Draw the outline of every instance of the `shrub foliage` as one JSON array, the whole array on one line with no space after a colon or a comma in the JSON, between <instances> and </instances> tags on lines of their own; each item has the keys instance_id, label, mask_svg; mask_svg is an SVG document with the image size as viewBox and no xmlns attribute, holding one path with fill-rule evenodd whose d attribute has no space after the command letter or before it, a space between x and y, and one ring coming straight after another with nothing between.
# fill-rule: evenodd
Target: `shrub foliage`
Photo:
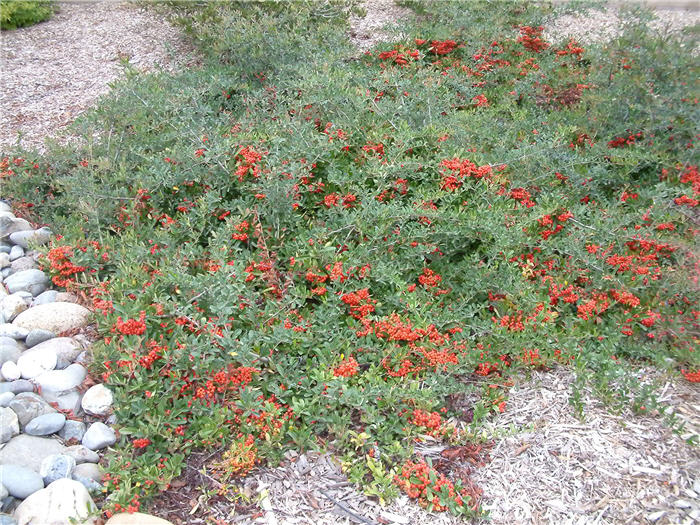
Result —
<instances>
[{"instance_id":1,"label":"shrub foliage","mask_svg":"<svg viewBox=\"0 0 700 525\"><path fill-rule=\"evenodd\" d=\"M55 2L52 0L13 0L0 3L0 29L5 30L9 30L32 25L48 20L53 13Z\"/></svg>"},{"instance_id":2,"label":"shrub foliage","mask_svg":"<svg viewBox=\"0 0 700 525\"><path fill-rule=\"evenodd\" d=\"M94 372L116 392L121 441L110 462L109 508L135 508L178 475L188 450L205 447L227 448L211 469L224 480L245 474L262 461L276 462L286 448L329 448L341 455L350 478L383 500L402 490L429 508L467 514L478 512L479 491L464 479L413 456L413 442L426 437L477 448L484 421L507 409L508 376L520 370L571 365L617 408L652 406L625 364L653 363L691 373L697 369L697 260L694 251L700 183L695 154L697 103L693 89L693 59L680 40L650 35L640 12L621 37L604 46L546 42L539 28L552 11L523 3L411 3L421 15L399 38L357 58L345 35L347 8L299 2L292 10L253 4L222 6L206 19L191 14L185 22L207 56L206 65L171 76L130 74L98 108L77 123L91 143L41 157L17 151L3 160L3 182L17 205L64 230L44 259L57 284L78 291L94 309L103 338L97 346Z\"/></svg>"}]
</instances>

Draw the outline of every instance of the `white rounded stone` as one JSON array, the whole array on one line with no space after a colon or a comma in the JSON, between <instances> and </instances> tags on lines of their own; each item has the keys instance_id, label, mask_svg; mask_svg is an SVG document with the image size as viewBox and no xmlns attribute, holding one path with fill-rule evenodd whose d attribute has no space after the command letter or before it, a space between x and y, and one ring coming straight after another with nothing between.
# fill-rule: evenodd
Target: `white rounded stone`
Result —
<instances>
[{"instance_id":1,"label":"white rounded stone","mask_svg":"<svg viewBox=\"0 0 700 525\"><path fill-rule=\"evenodd\" d=\"M109 413L113 402L113 395L111 391L102 384L97 384L86 391L82 399L81 406L86 413L97 416L103 416Z\"/></svg>"},{"instance_id":2,"label":"white rounded stone","mask_svg":"<svg viewBox=\"0 0 700 525\"><path fill-rule=\"evenodd\" d=\"M11 361L6 361L0 369L0 372L5 381L13 381L19 379L21 376L21 371L17 364Z\"/></svg>"},{"instance_id":3,"label":"white rounded stone","mask_svg":"<svg viewBox=\"0 0 700 525\"><path fill-rule=\"evenodd\" d=\"M64 525L70 523L78 525L92 525L97 522L96 507L86 488L80 483L69 479L63 478L55 481L47 487L32 494L23 501L16 509L14 515L18 525Z\"/></svg>"},{"instance_id":4,"label":"white rounded stone","mask_svg":"<svg viewBox=\"0 0 700 525\"><path fill-rule=\"evenodd\" d=\"M35 306L19 314L13 321L13 325L19 327L29 330L38 329L47 330L57 334L62 332L81 328L87 325L90 317L91 313L88 309L78 304L61 302L54 302Z\"/></svg>"},{"instance_id":5,"label":"white rounded stone","mask_svg":"<svg viewBox=\"0 0 700 525\"><path fill-rule=\"evenodd\" d=\"M44 373L55 369L57 362L57 357L55 352L51 348L35 350L34 349L23 352L18 359L17 364L21 372L23 378L27 379L31 379Z\"/></svg>"}]
</instances>

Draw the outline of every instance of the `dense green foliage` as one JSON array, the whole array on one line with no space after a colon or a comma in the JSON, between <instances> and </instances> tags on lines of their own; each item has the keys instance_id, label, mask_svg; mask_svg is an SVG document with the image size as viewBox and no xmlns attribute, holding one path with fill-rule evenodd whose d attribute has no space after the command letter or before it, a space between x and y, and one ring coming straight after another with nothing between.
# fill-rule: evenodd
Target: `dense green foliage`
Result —
<instances>
[{"instance_id":1,"label":"dense green foliage","mask_svg":"<svg viewBox=\"0 0 700 525\"><path fill-rule=\"evenodd\" d=\"M49 19L53 12L55 2L52 0L5 0L0 3L0 29L5 30L9 30L32 25Z\"/></svg>"},{"instance_id":2,"label":"dense green foliage","mask_svg":"<svg viewBox=\"0 0 700 525\"><path fill-rule=\"evenodd\" d=\"M14 153L5 161L4 184L20 205L63 230L46 260L58 283L86 292L104 337L96 352L95 370L116 393L122 442L111 460L110 504L133 507L175 477L192 447L231 447L217 467L223 479L247 472L257 459L276 461L287 447L329 447L343 457L347 473L370 494L391 499L400 488L433 508L471 514L479 497L448 471L428 476L429 466L411 461L414 440L426 434L460 444L478 443L484 420L507 408L507 386L512 373L534 367L572 366L616 408L650 409L654 401L635 383L632 364L649 363L678 370L697 370L697 260L693 252L697 227L697 68L682 41L651 35L641 12L631 14L625 33L607 45L584 49L574 42L547 45L537 29L552 10L527 4L444 2L412 5L421 15L398 40L359 58L345 35L347 8L299 2L292 10L252 4L187 17L185 24L208 58L204 66L171 76L129 74L108 99L78 122L89 145L54 150L41 160L27 152Z\"/></svg>"}]
</instances>

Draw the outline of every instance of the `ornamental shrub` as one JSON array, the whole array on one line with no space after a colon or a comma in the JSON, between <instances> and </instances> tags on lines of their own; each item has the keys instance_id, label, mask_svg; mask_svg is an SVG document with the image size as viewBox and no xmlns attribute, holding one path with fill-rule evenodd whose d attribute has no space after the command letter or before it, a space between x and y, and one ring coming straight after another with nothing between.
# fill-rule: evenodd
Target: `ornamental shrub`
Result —
<instances>
[{"instance_id":1,"label":"ornamental shrub","mask_svg":"<svg viewBox=\"0 0 700 525\"><path fill-rule=\"evenodd\" d=\"M0 2L0 29L5 30L15 29L32 25L48 20L53 13L55 2L52 0L15 0Z\"/></svg>"},{"instance_id":2,"label":"ornamental shrub","mask_svg":"<svg viewBox=\"0 0 700 525\"><path fill-rule=\"evenodd\" d=\"M528 4L429 1L418 6L423 15L405 27L401 37L359 57L346 38L346 10L313 17L313 4L299 3L297 11L233 6L198 40L208 56L204 66L175 74L131 75L75 126L89 143L38 155L17 151L2 160L3 187L25 211L61 228L63 236L48 247L44 265L58 284L78 290L95 310L100 334L92 373L114 390L121 441L109 460L108 509L136 508L178 476L189 451L205 448L227 451L211 464L223 481L242 475L264 461L274 464L288 448L327 448L340 455L349 478L383 501L403 490L428 507L468 515L479 513L479 490L442 463L432 466L414 454L414 441L431 438L462 447L479 447L485 421L506 410L511 375L534 368L570 366L616 408L651 406L632 372L638 363L668 367L693 379L697 366L696 214L699 186L695 142L696 101L690 88L694 59L679 40L655 37L641 21L610 44L585 47L575 42L545 42L541 28L551 10ZM309 15L309 25L297 19L300 11Z\"/></svg>"}]
</instances>

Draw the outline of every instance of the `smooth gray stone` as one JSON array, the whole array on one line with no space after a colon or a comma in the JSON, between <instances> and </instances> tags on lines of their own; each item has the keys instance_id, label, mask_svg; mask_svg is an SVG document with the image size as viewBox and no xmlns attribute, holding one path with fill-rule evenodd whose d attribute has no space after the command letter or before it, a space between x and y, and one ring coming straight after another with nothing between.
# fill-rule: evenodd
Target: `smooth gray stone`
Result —
<instances>
[{"instance_id":1,"label":"smooth gray stone","mask_svg":"<svg viewBox=\"0 0 700 525\"><path fill-rule=\"evenodd\" d=\"M49 455L63 453L66 447L61 444L59 440L52 438L38 437L25 434L20 434L9 441L0 451L0 465L7 464L15 464L23 466L38 473L43 459Z\"/></svg>"},{"instance_id":2,"label":"smooth gray stone","mask_svg":"<svg viewBox=\"0 0 700 525\"><path fill-rule=\"evenodd\" d=\"M9 256L10 257L10 261L14 261L24 256L24 248L21 246L16 245L11 248L11 250Z\"/></svg>"},{"instance_id":3,"label":"smooth gray stone","mask_svg":"<svg viewBox=\"0 0 700 525\"><path fill-rule=\"evenodd\" d=\"M57 392L65 391L75 388L81 384L87 375L87 370L81 365L77 364L73 364L62 370L55 370L46 372L35 378L35 381L41 386L42 390Z\"/></svg>"},{"instance_id":4,"label":"smooth gray stone","mask_svg":"<svg viewBox=\"0 0 700 525\"><path fill-rule=\"evenodd\" d=\"M24 499L35 492L44 488L44 484L40 475L33 471L23 466L12 464L4 464L0 466L0 478L10 495L19 499Z\"/></svg>"},{"instance_id":5,"label":"smooth gray stone","mask_svg":"<svg viewBox=\"0 0 700 525\"><path fill-rule=\"evenodd\" d=\"M66 448L62 453L63 453L72 457L75 459L77 464L88 463L98 463L101 457L94 451L89 449L83 445L74 445Z\"/></svg>"},{"instance_id":6,"label":"smooth gray stone","mask_svg":"<svg viewBox=\"0 0 700 525\"><path fill-rule=\"evenodd\" d=\"M24 299L18 292L4 297L0 299L0 310L6 323L10 323L15 317L28 308L28 305Z\"/></svg>"},{"instance_id":7,"label":"smooth gray stone","mask_svg":"<svg viewBox=\"0 0 700 525\"><path fill-rule=\"evenodd\" d=\"M82 414L81 402L82 396L81 392L76 388L75 388L64 391L58 391L42 390L42 397L49 403L55 403L60 410L72 411L73 414L77 416Z\"/></svg>"},{"instance_id":8,"label":"smooth gray stone","mask_svg":"<svg viewBox=\"0 0 700 525\"><path fill-rule=\"evenodd\" d=\"M92 450L98 450L113 445L116 441L116 433L109 427L103 423L99 422L94 422L88 429L82 439L82 444L86 447Z\"/></svg>"},{"instance_id":9,"label":"smooth gray stone","mask_svg":"<svg viewBox=\"0 0 700 525\"><path fill-rule=\"evenodd\" d=\"M16 273L22 271L37 268L38 266L35 260L30 257L24 256L16 259L12 262L10 266L12 273Z\"/></svg>"},{"instance_id":10,"label":"smooth gray stone","mask_svg":"<svg viewBox=\"0 0 700 525\"><path fill-rule=\"evenodd\" d=\"M39 473L42 476L44 484L47 486L58 479L65 478L70 478L76 465L76 461L73 457L63 454L57 454L46 457L42 462Z\"/></svg>"},{"instance_id":11,"label":"smooth gray stone","mask_svg":"<svg viewBox=\"0 0 700 525\"><path fill-rule=\"evenodd\" d=\"M5 346L3 345L19 346L19 345L15 339L8 336L0 336L0 347Z\"/></svg>"},{"instance_id":12,"label":"smooth gray stone","mask_svg":"<svg viewBox=\"0 0 700 525\"><path fill-rule=\"evenodd\" d=\"M0 366L6 362L11 361L16 363L21 354L21 349L16 343L13 339L13 344L11 345L0 342Z\"/></svg>"},{"instance_id":13,"label":"smooth gray stone","mask_svg":"<svg viewBox=\"0 0 700 525\"><path fill-rule=\"evenodd\" d=\"M2 500L8 497L9 497L9 493L2 483L0 483L0 500Z\"/></svg>"},{"instance_id":14,"label":"smooth gray stone","mask_svg":"<svg viewBox=\"0 0 700 525\"><path fill-rule=\"evenodd\" d=\"M36 230L28 230L11 233L9 237L10 241L26 249L30 245L42 245L48 243L53 234L50 229L46 227L43 227Z\"/></svg>"},{"instance_id":15,"label":"smooth gray stone","mask_svg":"<svg viewBox=\"0 0 700 525\"><path fill-rule=\"evenodd\" d=\"M10 403L15 396L16 395L12 392L5 392L1 394L0 395L0 407L8 407Z\"/></svg>"},{"instance_id":16,"label":"smooth gray stone","mask_svg":"<svg viewBox=\"0 0 700 525\"><path fill-rule=\"evenodd\" d=\"M4 514L0 514L0 525L18 525L16 520L11 516L3 513Z\"/></svg>"},{"instance_id":17,"label":"smooth gray stone","mask_svg":"<svg viewBox=\"0 0 700 525\"><path fill-rule=\"evenodd\" d=\"M14 437L18 435L20 431L18 419L16 413L11 409L7 407L0 407L0 443L5 443Z\"/></svg>"},{"instance_id":18,"label":"smooth gray stone","mask_svg":"<svg viewBox=\"0 0 700 525\"><path fill-rule=\"evenodd\" d=\"M101 483L103 476L103 474L98 465L94 463L83 463L78 465L73 469L72 474L75 475L88 478L98 483Z\"/></svg>"},{"instance_id":19,"label":"smooth gray stone","mask_svg":"<svg viewBox=\"0 0 700 525\"><path fill-rule=\"evenodd\" d=\"M29 392L20 393L9 403L9 407L17 414L20 426L24 430L25 426L31 421L36 418L43 415L55 413L57 411L52 407L38 394Z\"/></svg>"},{"instance_id":20,"label":"smooth gray stone","mask_svg":"<svg viewBox=\"0 0 700 525\"><path fill-rule=\"evenodd\" d=\"M23 378L27 379L31 379L44 373L55 369L57 364L57 357L54 349L43 347L45 348L31 349L24 351L16 363L20 370Z\"/></svg>"},{"instance_id":21,"label":"smooth gray stone","mask_svg":"<svg viewBox=\"0 0 700 525\"><path fill-rule=\"evenodd\" d=\"M30 269L15 273L5 279L5 285L10 293L14 293L20 291L29 291L33 296L37 296L45 290L49 280L48 276L43 271L36 269Z\"/></svg>"},{"instance_id":22,"label":"smooth gray stone","mask_svg":"<svg viewBox=\"0 0 700 525\"><path fill-rule=\"evenodd\" d=\"M11 263L10 259L9 252L7 253L3 251L0 251L0 269L3 269L7 267L11 267Z\"/></svg>"},{"instance_id":23,"label":"smooth gray stone","mask_svg":"<svg viewBox=\"0 0 700 525\"><path fill-rule=\"evenodd\" d=\"M35 346L45 342L51 339L55 338L55 334L51 331L39 329L30 330L25 340L26 348L31 348Z\"/></svg>"},{"instance_id":24,"label":"smooth gray stone","mask_svg":"<svg viewBox=\"0 0 700 525\"><path fill-rule=\"evenodd\" d=\"M22 328L18 326L8 323L0 324L0 337L8 337L12 338L16 340L23 340L27 336L29 332L26 328Z\"/></svg>"},{"instance_id":25,"label":"smooth gray stone","mask_svg":"<svg viewBox=\"0 0 700 525\"><path fill-rule=\"evenodd\" d=\"M20 349L21 350L24 348L22 344L15 339L8 336L4 336L0 335L0 348L7 346L15 347Z\"/></svg>"},{"instance_id":26,"label":"smooth gray stone","mask_svg":"<svg viewBox=\"0 0 700 525\"><path fill-rule=\"evenodd\" d=\"M0 242L0 253L5 253L9 254L9 253L11 250L12 245L9 244L4 242Z\"/></svg>"},{"instance_id":27,"label":"smooth gray stone","mask_svg":"<svg viewBox=\"0 0 700 525\"><path fill-rule=\"evenodd\" d=\"M10 266L3 268L0 272L0 277L3 279L0 282L4 282L4 279L12 274L12 270L11 266Z\"/></svg>"},{"instance_id":28,"label":"smooth gray stone","mask_svg":"<svg viewBox=\"0 0 700 525\"><path fill-rule=\"evenodd\" d=\"M9 382L4 382L0 383L0 394L7 392L11 392L15 394L33 392L34 390L34 384L28 380L24 379L20 379L15 381Z\"/></svg>"},{"instance_id":29,"label":"smooth gray stone","mask_svg":"<svg viewBox=\"0 0 700 525\"><path fill-rule=\"evenodd\" d=\"M20 218L5 216L0 216L0 238L6 238L12 233L20 231L32 230L31 224L24 219Z\"/></svg>"},{"instance_id":30,"label":"smooth gray stone","mask_svg":"<svg viewBox=\"0 0 700 525\"><path fill-rule=\"evenodd\" d=\"M90 491L101 491L102 487L101 483L103 478L103 474L97 464L93 463L82 463L74 468L71 475L72 479L81 483Z\"/></svg>"},{"instance_id":31,"label":"smooth gray stone","mask_svg":"<svg viewBox=\"0 0 700 525\"><path fill-rule=\"evenodd\" d=\"M24 430L27 434L35 436L44 436L56 433L62 429L66 421L66 415L59 413L51 413L49 414L42 415L33 419L26 425Z\"/></svg>"},{"instance_id":32,"label":"smooth gray stone","mask_svg":"<svg viewBox=\"0 0 700 525\"><path fill-rule=\"evenodd\" d=\"M55 354L57 358L56 369L64 369L71 365L82 351L82 347L75 339L67 337L53 337L31 348L30 352L39 351L49 351ZM46 331L44 332L51 333Z\"/></svg>"},{"instance_id":33,"label":"smooth gray stone","mask_svg":"<svg viewBox=\"0 0 700 525\"><path fill-rule=\"evenodd\" d=\"M63 428L59 432L59 436L66 442L72 440L81 441L86 431L86 425L81 421L67 420Z\"/></svg>"},{"instance_id":34,"label":"smooth gray stone","mask_svg":"<svg viewBox=\"0 0 700 525\"><path fill-rule=\"evenodd\" d=\"M102 492L103 486L99 483L89 478L77 475L74 472L71 476L72 479L80 483L90 492Z\"/></svg>"},{"instance_id":35,"label":"smooth gray stone","mask_svg":"<svg viewBox=\"0 0 700 525\"><path fill-rule=\"evenodd\" d=\"M47 290L37 296L34 300L33 304L36 305L47 304L55 302L58 292L55 290Z\"/></svg>"}]
</instances>

